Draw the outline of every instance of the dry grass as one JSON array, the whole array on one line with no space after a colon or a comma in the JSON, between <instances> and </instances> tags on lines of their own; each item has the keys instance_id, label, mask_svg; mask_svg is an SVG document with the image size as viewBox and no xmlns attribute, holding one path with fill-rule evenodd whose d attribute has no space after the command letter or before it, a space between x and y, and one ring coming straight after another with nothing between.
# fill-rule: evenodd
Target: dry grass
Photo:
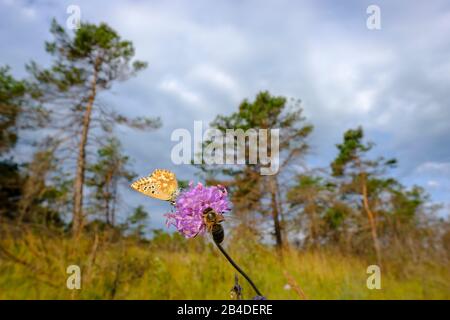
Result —
<instances>
[{"instance_id":1,"label":"dry grass","mask_svg":"<svg viewBox=\"0 0 450 320\"><path fill-rule=\"evenodd\" d=\"M38 232L29 232L21 235L4 235L0 241L0 299L229 299L229 292L234 283L234 270L213 246L206 244L200 239L185 241L168 237L164 242L144 244L131 240L112 241L109 235L85 237L76 242L69 238ZM256 244L228 244L230 254L252 278L262 292L270 299L298 299L302 298L317 299L450 299L450 274L447 266L430 263L420 264L405 263L402 270L395 269L387 264L387 271L382 274L382 290L369 290L366 286L366 269L369 263L363 259L327 251L301 252L294 250L285 250L283 262L272 249ZM80 265L82 272L82 290L70 290L66 288L66 267L72 264ZM251 288L241 279L244 296L247 300L255 295Z\"/></svg>"}]
</instances>

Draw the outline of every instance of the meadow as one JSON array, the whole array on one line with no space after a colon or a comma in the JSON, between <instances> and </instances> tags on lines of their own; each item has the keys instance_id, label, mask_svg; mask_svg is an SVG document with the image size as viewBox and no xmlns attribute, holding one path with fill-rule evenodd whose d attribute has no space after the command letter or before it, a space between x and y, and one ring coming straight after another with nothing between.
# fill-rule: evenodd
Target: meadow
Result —
<instances>
[{"instance_id":1,"label":"meadow","mask_svg":"<svg viewBox=\"0 0 450 320\"><path fill-rule=\"evenodd\" d=\"M162 233L151 241L142 242L132 238L115 238L115 234L107 233L83 236L77 242L71 238L42 232L30 231L11 237L4 234L1 240L0 281L0 299L230 299L230 290L234 284L235 271L213 244L206 239L199 238L187 240L179 236ZM450 299L450 273L447 266L430 261L410 262L386 261L381 277L381 289L369 290L366 285L368 275L365 270L370 263L369 259L326 249L300 250L289 248L283 250L283 258L271 247L242 239L224 244L232 257L245 270L268 299ZM69 290L65 284L68 278L67 267L73 264L81 267L81 289ZM243 278L239 277L244 299L251 299L256 295Z\"/></svg>"},{"instance_id":2,"label":"meadow","mask_svg":"<svg viewBox=\"0 0 450 320\"><path fill-rule=\"evenodd\" d=\"M304 78L290 71L298 59L282 56L286 69L273 67L274 82L264 80L267 66L272 70L272 53L267 60L257 58L263 53L257 40L255 53L246 60L256 62L250 68L230 60L229 68L238 66L236 86L228 86L228 76L208 67L205 80L196 79L197 66L209 66L210 57L184 61L189 67L176 70L180 57L169 55L158 61L148 52L138 61L133 37L127 41L110 24L84 21L75 29L53 19L43 44L45 56L38 54L38 48L23 50L25 74L18 68L19 62L7 61L0 69L0 299L230 299L236 272L212 241L199 235L209 231L218 244L223 240L221 224L228 214L238 219L231 229L226 228L224 247L250 277L267 299L450 299L450 215L446 190L450 163L441 146L446 137L411 129L423 122L423 128L444 128L448 121L440 125L427 112L435 96L398 102L421 87L431 88L431 83L415 84L409 90L393 90L389 95L372 80L386 75L373 73L380 67L376 63L366 70L367 86L331 78L335 91L326 86L311 95L309 85L296 87ZM328 71L329 61L320 57L312 64L320 67L310 86L320 88L324 73L341 74L340 68ZM381 288L368 288L368 267L381 266ZM214 93L209 99L191 98L209 96L211 87L197 88L197 82L213 82L224 95ZM239 276L245 300L255 297L254 289ZM380 111L365 106L362 113L360 100L373 90L381 96L368 96L366 105L380 105ZM163 213L174 234L148 228L160 226ZM145 78L116 91L116 85L139 75ZM402 89L410 75L392 72ZM174 205L164 212L148 197ZM406 115L403 106L416 106L421 108ZM234 92L228 90L248 82L253 85ZM184 49L184 34L173 38ZM286 73L297 75L282 85ZM220 55L224 52L221 41L215 41ZM410 69L420 75L427 68ZM403 59L404 46L395 56ZM158 39L152 47L166 46ZM440 88L444 80L435 81L434 87ZM202 125L213 130L203 134ZM297 36L286 46L301 40ZM186 73L186 79L174 77Z\"/></svg>"}]
</instances>

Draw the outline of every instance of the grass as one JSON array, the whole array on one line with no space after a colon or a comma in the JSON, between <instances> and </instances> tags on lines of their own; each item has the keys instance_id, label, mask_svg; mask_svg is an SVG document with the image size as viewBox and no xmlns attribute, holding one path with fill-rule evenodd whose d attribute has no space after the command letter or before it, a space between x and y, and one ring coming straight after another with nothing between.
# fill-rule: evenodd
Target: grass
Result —
<instances>
[{"instance_id":1,"label":"grass","mask_svg":"<svg viewBox=\"0 0 450 320\"><path fill-rule=\"evenodd\" d=\"M13 237L5 237L0 240L2 250L0 257L0 299L230 299L229 293L234 283L235 271L215 247L199 239L185 241L172 239L165 242L144 244L130 240L112 241L105 235L96 239L86 237L76 241L68 238L29 233L17 240ZM400 269L387 263L387 271L382 273L380 290L369 290L366 286L368 262L362 258L325 250L302 252L293 249L284 251L283 263L273 249L257 244L227 243L228 251L235 260L250 276L261 291L270 299L301 299L301 290L308 299L450 299L450 272L446 266L432 263L415 264L408 262ZM80 265L82 280L82 290L69 290L66 286L66 267L72 264ZM240 277L245 299L251 299L255 294L249 285Z\"/></svg>"}]
</instances>

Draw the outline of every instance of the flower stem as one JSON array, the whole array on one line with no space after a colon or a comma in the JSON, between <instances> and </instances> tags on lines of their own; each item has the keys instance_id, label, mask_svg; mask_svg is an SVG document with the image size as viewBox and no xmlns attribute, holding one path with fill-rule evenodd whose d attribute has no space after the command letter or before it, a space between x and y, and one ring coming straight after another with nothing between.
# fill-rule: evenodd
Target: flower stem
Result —
<instances>
[{"instance_id":1,"label":"flower stem","mask_svg":"<svg viewBox=\"0 0 450 320\"><path fill-rule=\"evenodd\" d=\"M218 248L225 257L232 265L248 282L252 287L257 294L259 296L263 296L259 290L257 288L253 282L249 277L233 260L228 254L225 250L221 245L221 244L214 241L214 242Z\"/></svg>"}]
</instances>

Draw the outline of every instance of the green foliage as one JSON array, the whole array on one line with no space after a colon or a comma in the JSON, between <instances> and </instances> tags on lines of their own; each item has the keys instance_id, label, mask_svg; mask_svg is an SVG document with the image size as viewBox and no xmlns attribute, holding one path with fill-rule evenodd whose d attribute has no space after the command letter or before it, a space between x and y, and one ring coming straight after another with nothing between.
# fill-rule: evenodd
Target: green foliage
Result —
<instances>
[{"instance_id":1,"label":"green foliage","mask_svg":"<svg viewBox=\"0 0 450 320\"><path fill-rule=\"evenodd\" d=\"M145 210L143 206L139 205L141 206L136 207L134 210L133 214L128 217L126 222L124 228L133 235L138 238L143 238L145 235L145 231L146 225L148 218L148 214Z\"/></svg>"},{"instance_id":2,"label":"green foliage","mask_svg":"<svg viewBox=\"0 0 450 320\"><path fill-rule=\"evenodd\" d=\"M81 230L86 213L99 212L103 212L107 224L114 224L117 198L117 183L122 179L129 180L132 175L125 167L128 158L120 155L120 149L117 142L107 141L108 146L103 146L94 138L105 134L112 136L115 125L123 125L142 130L157 129L161 124L159 119L143 117L129 118L112 109L98 103L98 94L103 90L108 89L115 83L126 80L145 68L147 63L134 59L135 52L132 42L123 40L115 30L103 23L97 24L83 23L71 34L53 19L50 31L54 40L46 43L46 50L52 57L51 67L43 68L33 61L26 67L31 76L30 90L34 99L43 105L50 115L49 129L59 142L56 152L60 154L69 150L71 154L65 156L66 162L59 164L64 168L75 168L72 173L74 187L72 209L73 231L74 235ZM85 209L86 199L85 185L92 188L93 206ZM90 165L89 151L98 151L98 162ZM86 167L91 176L86 179ZM75 164L67 163L76 160Z\"/></svg>"},{"instance_id":3,"label":"green foliage","mask_svg":"<svg viewBox=\"0 0 450 320\"><path fill-rule=\"evenodd\" d=\"M50 31L56 40L50 42L46 42L46 51L56 59L51 69L41 71L35 63L29 65L30 72L40 81L56 87L58 91L65 92L71 90L75 87L82 86L89 82L93 72L97 70L97 83L101 88L108 88L113 80L124 80L133 75L147 66L146 62L138 61L130 62L135 53L134 47L130 41L122 40L118 33L106 24L102 23L98 25L87 23L81 23L79 30L78 28L72 38L63 27L53 20Z\"/></svg>"},{"instance_id":4,"label":"green foliage","mask_svg":"<svg viewBox=\"0 0 450 320\"><path fill-rule=\"evenodd\" d=\"M335 145L339 151L337 156L331 165L332 172L333 176L339 177L344 175L346 169L352 169L356 170L358 174L363 170L368 172L370 168L376 169L379 167L393 168L397 163L396 159L390 159L386 160L383 158L372 160L365 159L367 153L372 149L374 145L372 142L364 143L363 139L364 137L364 132L362 127L358 127L357 129L349 129L344 134L343 143Z\"/></svg>"},{"instance_id":5,"label":"green foliage","mask_svg":"<svg viewBox=\"0 0 450 320\"><path fill-rule=\"evenodd\" d=\"M0 155L8 151L15 146L18 138L17 134L18 126L17 122L21 109L26 91L25 82L16 80L10 73L9 67L0 67Z\"/></svg>"},{"instance_id":6,"label":"green foliage","mask_svg":"<svg viewBox=\"0 0 450 320\"><path fill-rule=\"evenodd\" d=\"M256 130L261 129L279 129L279 172L273 176L260 176L261 163L253 164L249 163L249 153L246 151L246 164L238 166L201 166L208 182L226 185L231 194L235 212L247 219L251 220L257 214L272 218L274 226L274 234L278 234L277 243L281 242L281 235L280 218L281 214L280 209L284 202L284 193L279 192L279 184L287 185L290 180L287 168L300 164L300 159L308 152L309 146L306 140L312 131L313 125L306 123L302 113L299 100L292 100L288 101L285 97L272 95L266 91L258 93L253 101L245 100L240 104L237 111L228 116L219 115L210 125L226 134L226 129L241 129L245 132L250 129ZM249 139L245 139L245 150L249 150ZM271 134L269 130L268 141L271 141ZM271 154L270 145L267 153ZM283 181L279 179L282 175Z\"/></svg>"},{"instance_id":7,"label":"green foliage","mask_svg":"<svg viewBox=\"0 0 450 320\"><path fill-rule=\"evenodd\" d=\"M68 107L63 116L64 121L73 117L81 121L80 112L84 112L91 98L94 103L98 89L108 89L114 82L126 80L135 75L146 67L147 63L137 60L133 60L135 53L133 45L130 41L122 39L115 30L103 23L97 25L83 22L73 35L69 33L53 19L50 31L55 40L46 43L46 51L53 57L52 64L48 69L42 68L35 62L28 63L27 68L33 80L30 85L33 91L33 97L44 104L46 108L52 115L54 124L60 121L58 117L60 110L56 113L53 107L54 103L60 104L62 102ZM159 128L161 124L160 119L141 117L129 118L112 110L96 110L93 118L98 118L101 128L108 132L112 130L113 124L121 124L142 130Z\"/></svg>"},{"instance_id":8,"label":"green foliage","mask_svg":"<svg viewBox=\"0 0 450 320\"><path fill-rule=\"evenodd\" d=\"M372 144L364 145L361 141L364 135L362 127L358 127L357 129L353 130L352 129L348 130L344 133L344 143L336 145L339 151L338 156L332 164L332 171L334 176L340 176L344 174L344 169L347 164L352 161L355 161L360 158L361 153L364 153L368 151L372 148Z\"/></svg>"},{"instance_id":9,"label":"green foliage","mask_svg":"<svg viewBox=\"0 0 450 320\"><path fill-rule=\"evenodd\" d=\"M308 198L314 198L314 200L320 200L320 193L329 189L329 187L323 177L310 175L311 174L299 174L296 178L297 182L293 187L288 190L287 195L287 200L290 206L294 206L302 204L308 201Z\"/></svg>"},{"instance_id":10,"label":"green foliage","mask_svg":"<svg viewBox=\"0 0 450 320\"><path fill-rule=\"evenodd\" d=\"M152 249L157 250L162 250L171 252L183 252L189 249L189 245L188 240L180 234L176 232L172 233L168 233L168 232L162 229L156 229L152 231L153 235L150 242Z\"/></svg>"},{"instance_id":11,"label":"green foliage","mask_svg":"<svg viewBox=\"0 0 450 320\"><path fill-rule=\"evenodd\" d=\"M188 187L189 185L189 181L187 180L178 180L178 186L180 189L184 189Z\"/></svg>"},{"instance_id":12,"label":"green foliage","mask_svg":"<svg viewBox=\"0 0 450 320\"><path fill-rule=\"evenodd\" d=\"M16 216L20 222L43 224L53 227L62 227L64 224L63 220L64 216L64 209L69 206L72 181L67 177L58 165L58 160L55 154L55 141L51 139L47 139L41 143L30 161L23 165L22 175L24 183L21 186L21 195Z\"/></svg>"},{"instance_id":13,"label":"green foliage","mask_svg":"<svg viewBox=\"0 0 450 320\"><path fill-rule=\"evenodd\" d=\"M313 131L313 125L304 123L305 119L302 115L302 111L299 100L292 100L290 105L286 98L281 96L272 96L268 91L264 91L257 94L254 101L250 102L246 99L238 106L238 111L228 116L224 116L220 115L211 123L211 127L216 128L224 132L230 128L246 130L251 129L281 129L280 137L281 141L280 150L293 149L306 152L308 147L304 140Z\"/></svg>"},{"instance_id":14,"label":"green foliage","mask_svg":"<svg viewBox=\"0 0 450 320\"><path fill-rule=\"evenodd\" d=\"M10 219L17 217L18 205L22 192L21 188L23 183L23 180L20 174L19 168L18 164L15 163L10 160L0 161L0 204L1 202L0 211L0 217L6 217Z\"/></svg>"},{"instance_id":15,"label":"green foliage","mask_svg":"<svg viewBox=\"0 0 450 320\"><path fill-rule=\"evenodd\" d=\"M17 80L11 75L8 67L0 67L0 157L13 150L18 140L20 129L26 129L35 128L42 125L45 121L46 115L40 108L32 104L28 98L32 93L30 86L24 81ZM12 157L9 159L0 158L0 202L2 205L0 211L0 216L15 219L22 216L23 199L27 197L26 191L27 183L27 164L18 164L14 162ZM57 212L52 213L46 212L42 217L42 221L59 221ZM45 198L48 201L53 201L52 196L48 189L47 192L41 192L35 201L38 202Z\"/></svg>"},{"instance_id":16,"label":"green foliage","mask_svg":"<svg viewBox=\"0 0 450 320\"><path fill-rule=\"evenodd\" d=\"M397 218L403 223L411 224L418 224L418 213L422 206L429 200L429 196L425 192L423 188L416 186L413 187L409 190L405 190L405 188L401 185L390 190L391 194L392 210L392 214Z\"/></svg>"},{"instance_id":17,"label":"green foliage","mask_svg":"<svg viewBox=\"0 0 450 320\"><path fill-rule=\"evenodd\" d=\"M121 146L119 140L115 138L109 138L102 147L97 150L97 161L89 166L87 170L87 174L86 185L92 188L93 192L91 196L93 200L90 209L94 213L103 213L106 223L114 225L115 221L115 212L117 204L119 200L118 189L118 185L120 181L130 182L135 175L128 167L129 157L122 154Z\"/></svg>"},{"instance_id":18,"label":"green foliage","mask_svg":"<svg viewBox=\"0 0 450 320\"><path fill-rule=\"evenodd\" d=\"M269 92L265 91L266 92L260 92L256 97L254 102L250 102L246 99L240 104L238 112L228 117L222 116L217 117L214 123L216 128L223 130L230 128L239 128L245 130L253 128L272 128L278 126L278 119L286 104L286 99L280 96L276 97L271 96Z\"/></svg>"},{"instance_id":19,"label":"green foliage","mask_svg":"<svg viewBox=\"0 0 450 320\"><path fill-rule=\"evenodd\" d=\"M326 212L324 218L331 230L337 230L344 222L347 216L347 214L346 210L341 207L343 206L335 206L328 208Z\"/></svg>"}]
</instances>

